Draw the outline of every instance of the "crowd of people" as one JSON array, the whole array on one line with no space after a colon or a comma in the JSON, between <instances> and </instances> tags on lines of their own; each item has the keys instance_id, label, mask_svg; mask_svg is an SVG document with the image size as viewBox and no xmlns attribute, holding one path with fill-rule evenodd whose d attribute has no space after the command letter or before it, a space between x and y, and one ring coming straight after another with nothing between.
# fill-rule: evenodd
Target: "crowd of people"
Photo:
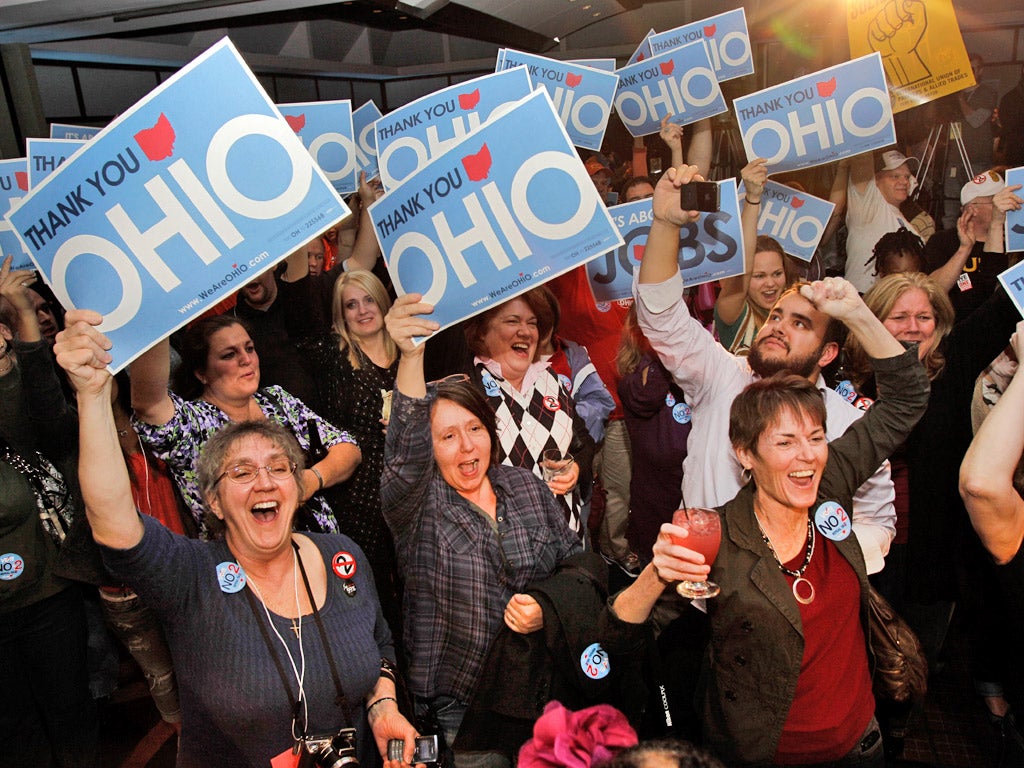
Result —
<instances>
[{"instance_id":1,"label":"crowd of people","mask_svg":"<svg viewBox=\"0 0 1024 768\"><path fill-rule=\"evenodd\" d=\"M603 199L649 200L654 214L630 300L597 305L582 266L442 331L419 294L396 295L373 234L367 207L383 192L363 175L350 217L112 376L110 346L97 311L56 307L32 272L0 268L0 683L9 704L0 711L0 743L6 766L96 766L98 725L87 649L113 633L139 664L161 716L178 730L178 766L334 765L336 757L389 768L435 761L413 756L419 734L437 734L447 764L476 768L511 767L547 703L616 705L644 737L664 736L666 720L709 752L659 740L623 751L606 765L880 766L900 753L914 702L888 700L875 688L867 606L871 588L883 594L916 632L929 662L937 666L954 609L966 617L974 685L1012 765L1024 765L1024 745L1013 716L1024 689L1018 650L1024 637L1024 380L1014 374L1024 347L1024 321L996 277L1021 258L1004 247L1004 221L1024 200L995 164L1024 143L1003 130L985 168L957 190L962 207L945 228L911 200L918 160L893 147L837 163L828 197L836 204L830 239L845 215L845 269L823 276L756 228L769 173L759 157L741 169L744 272L714 285L685 286L678 266L680 232L700 214L680 208L680 188L710 175L712 129L707 120L685 130L665 120L659 138L672 163L664 174L648 176L644 141L637 142L627 175L604 154L580 158ZM972 91L957 101L965 123L992 147L991 94ZM716 509L720 541L705 551L674 513L679 509ZM721 593L692 602L672 586L709 579Z\"/></svg>"}]
</instances>

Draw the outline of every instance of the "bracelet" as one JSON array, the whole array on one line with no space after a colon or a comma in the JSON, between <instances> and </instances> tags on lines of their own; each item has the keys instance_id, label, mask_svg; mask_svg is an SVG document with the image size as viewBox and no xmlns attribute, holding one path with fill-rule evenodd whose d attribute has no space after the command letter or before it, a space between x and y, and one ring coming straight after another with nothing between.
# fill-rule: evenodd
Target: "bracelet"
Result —
<instances>
[{"instance_id":1,"label":"bracelet","mask_svg":"<svg viewBox=\"0 0 1024 768\"><path fill-rule=\"evenodd\" d=\"M374 701L366 707L367 715L378 705L384 702L389 701L395 702L397 707L397 698L389 696L385 696L378 699Z\"/></svg>"},{"instance_id":2,"label":"bracelet","mask_svg":"<svg viewBox=\"0 0 1024 768\"><path fill-rule=\"evenodd\" d=\"M315 475L318 481L318 487L317 492L323 491L324 487L324 480L320 472L314 467L310 467L310 471Z\"/></svg>"},{"instance_id":3,"label":"bracelet","mask_svg":"<svg viewBox=\"0 0 1024 768\"><path fill-rule=\"evenodd\" d=\"M397 684L396 673L396 667L385 657L381 657L379 676L386 678Z\"/></svg>"},{"instance_id":4,"label":"bracelet","mask_svg":"<svg viewBox=\"0 0 1024 768\"><path fill-rule=\"evenodd\" d=\"M757 202L751 201L749 200L749 196L745 195L745 199L747 203L751 205L758 206L762 203L759 199Z\"/></svg>"},{"instance_id":5,"label":"bracelet","mask_svg":"<svg viewBox=\"0 0 1024 768\"><path fill-rule=\"evenodd\" d=\"M673 583L672 581L663 579L660 574L656 565L652 561L651 566L654 574L658 581L664 586L668 586Z\"/></svg>"}]
</instances>

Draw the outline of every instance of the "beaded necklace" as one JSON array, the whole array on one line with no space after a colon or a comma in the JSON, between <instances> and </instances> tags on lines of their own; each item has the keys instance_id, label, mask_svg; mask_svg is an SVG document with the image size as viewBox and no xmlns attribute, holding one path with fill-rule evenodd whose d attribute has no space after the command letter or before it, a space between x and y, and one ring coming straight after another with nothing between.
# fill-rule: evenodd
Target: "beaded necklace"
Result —
<instances>
[{"instance_id":1,"label":"beaded necklace","mask_svg":"<svg viewBox=\"0 0 1024 768\"><path fill-rule=\"evenodd\" d=\"M803 576L811 561L815 546L815 532L814 527L808 517L807 532L807 542L805 558L799 569L793 570L785 567L779 558L771 541L764 529L759 519L757 520L762 539L768 547L780 570L784 573L795 578L792 587L792 591L797 602L803 605L811 604L815 597L815 590L813 584ZM800 596L798 587L801 583L806 584L810 591L807 597Z\"/></svg>"}]
</instances>

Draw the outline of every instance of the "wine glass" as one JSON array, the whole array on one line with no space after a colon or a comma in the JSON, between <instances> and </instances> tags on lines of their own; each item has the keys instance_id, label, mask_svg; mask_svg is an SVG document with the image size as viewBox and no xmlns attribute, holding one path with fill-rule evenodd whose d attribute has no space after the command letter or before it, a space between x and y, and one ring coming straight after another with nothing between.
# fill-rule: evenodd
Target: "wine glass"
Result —
<instances>
[{"instance_id":1,"label":"wine glass","mask_svg":"<svg viewBox=\"0 0 1024 768\"><path fill-rule=\"evenodd\" d=\"M714 564L721 542L721 520L717 511L709 508L683 508L676 511L673 515L672 523L686 530L688 535L684 538L673 537L673 542L704 555L706 565ZM682 596L690 599L716 597L721 591L716 583L707 580L698 582L682 581L676 585L677 592Z\"/></svg>"},{"instance_id":2,"label":"wine glass","mask_svg":"<svg viewBox=\"0 0 1024 768\"><path fill-rule=\"evenodd\" d=\"M563 454L560 449L548 449L543 452L541 464L543 478L545 482L549 482L557 476L569 472L574 461L574 457L569 453Z\"/></svg>"}]
</instances>

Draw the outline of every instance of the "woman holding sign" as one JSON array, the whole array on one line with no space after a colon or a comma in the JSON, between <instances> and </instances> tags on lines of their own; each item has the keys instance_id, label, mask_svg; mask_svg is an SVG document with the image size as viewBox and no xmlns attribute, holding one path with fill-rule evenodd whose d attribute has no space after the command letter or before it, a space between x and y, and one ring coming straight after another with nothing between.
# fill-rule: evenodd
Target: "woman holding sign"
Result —
<instances>
[{"instance_id":1,"label":"woman holding sign","mask_svg":"<svg viewBox=\"0 0 1024 768\"><path fill-rule=\"evenodd\" d=\"M550 491L539 478L522 468L505 466L498 461L499 440L494 413L477 385L461 374L427 384L423 371L425 342L415 346L412 339L431 335L439 325L422 316L434 310L415 293L398 298L386 317L388 330L401 352L387 437L381 491L384 514L395 537L398 559L406 581L404 602L405 636L410 655L409 685L417 700L418 714L437 721L452 746L482 672L488 650L503 625L523 636L544 627L544 612L536 599L523 593L532 582L550 576L559 562L583 549ZM477 765L509 765L497 753L486 753L490 759Z\"/></svg>"},{"instance_id":2,"label":"woman holding sign","mask_svg":"<svg viewBox=\"0 0 1024 768\"><path fill-rule=\"evenodd\" d=\"M170 378L170 346L165 338L141 356L131 365L133 426L157 458L166 461L185 500L199 524L203 535L209 535L202 495L198 486L197 460L202 445L220 428L232 421L269 419L288 427L306 454L299 525L302 529L325 532L337 532L337 521L320 491L350 477L361 459L360 451L352 437L321 418L298 399L276 385L261 390L259 358L244 322L232 316L223 315L203 319L191 326L185 334L177 393L167 389Z\"/></svg>"},{"instance_id":3,"label":"woman holding sign","mask_svg":"<svg viewBox=\"0 0 1024 768\"><path fill-rule=\"evenodd\" d=\"M797 271L776 240L770 237L756 235L761 199L767 179L766 160L757 157L740 171L745 189L745 202L741 214L746 260L744 274L720 280L721 290L714 306L715 331L723 346L734 354L745 355L776 301L798 278Z\"/></svg>"},{"instance_id":4,"label":"woman holding sign","mask_svg":"<svg viewBox=\"0 0 1024 768\"><path fill-rule=\"evenodd\" d=\"M391 636L381 614L366 561L359 547L342 535L294 534L293 523L306 479L300 446L285 428L266 419L235 421L207 440L198 463L198 484L208 511L226 530L221 540L202 542L171 533L153 518L136 511L111 409L108 339L96 330L102 316L80 309L68 314L68 327L59 337L55 352L77 393L80 425L80 482L93 535L111 574L133 587L162 620L172 652L181 692L182 727L177 766L297 766L303 752L318 756L314 764L332 765L346 755L372 765L373 751L386 756L388 739L403 739L405 762L412 762L415 731L397 709ZM401 761L387 761L388 768L399 768Z\"/></svg>"}]
</instances>

